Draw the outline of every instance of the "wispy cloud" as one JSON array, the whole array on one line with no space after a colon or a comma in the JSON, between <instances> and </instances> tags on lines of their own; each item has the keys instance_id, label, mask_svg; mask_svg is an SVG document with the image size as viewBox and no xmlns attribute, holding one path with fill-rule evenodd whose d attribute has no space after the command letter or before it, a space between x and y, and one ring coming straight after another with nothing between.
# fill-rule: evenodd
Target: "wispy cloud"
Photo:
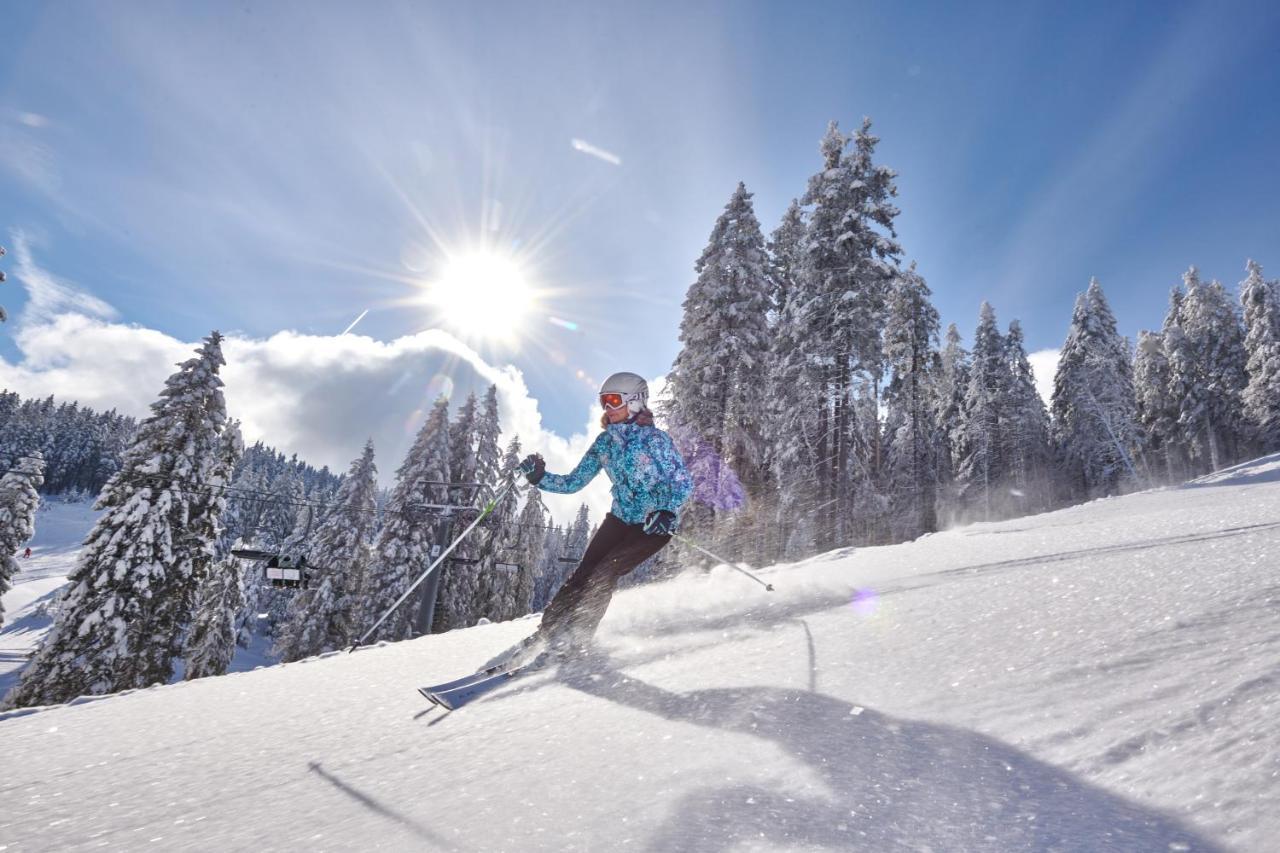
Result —
<instances>
[{"instance_id":1,"label":"wispy cloud","mask_svg":"<svg viewBox=\"0 0 1280 853\"><path fill-rule=\"evenodd\" d=\"M59 278L40 267L33 261L28 234L21 230L11 232L15 256L15 276L27 292L28 302L23 317L25 322L48 320L59 312L68 311L101 318L114 318L118 314L111 305Z\"/></svg>"}]
</instances>

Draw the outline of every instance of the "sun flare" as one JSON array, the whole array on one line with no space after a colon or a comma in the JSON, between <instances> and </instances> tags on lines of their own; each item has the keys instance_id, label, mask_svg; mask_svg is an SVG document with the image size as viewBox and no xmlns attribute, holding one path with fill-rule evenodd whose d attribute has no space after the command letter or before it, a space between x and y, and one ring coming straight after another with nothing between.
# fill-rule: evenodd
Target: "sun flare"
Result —
<instances>
[{"instance_id":1,"label":"sun flare","mask_svg":"<svg viewBox=\"0 0 1280 853\"><path fill-rule=\"evenodd\" d=\"M476 251L449 258L437 278L426 285L425 300L439 312L442 322L467 338L511 342L517 338L535 302L535 292L520 264L512 257L491 251Z\"/></svg>"}]
</instances>

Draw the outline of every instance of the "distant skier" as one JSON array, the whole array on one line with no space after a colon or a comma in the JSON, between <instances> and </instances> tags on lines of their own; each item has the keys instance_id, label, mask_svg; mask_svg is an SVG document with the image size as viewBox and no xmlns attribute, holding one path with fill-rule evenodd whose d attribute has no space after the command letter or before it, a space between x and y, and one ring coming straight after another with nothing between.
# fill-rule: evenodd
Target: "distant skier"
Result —
<instances>
[{"instance_id":1,"label":"distant skier","mask_svg":"<svg viewBox=\"0 0 1280 853\"><path fill-rule=\"evenodd\" d=\"M23 556L25 558L30 558L32 554L32 551L30 547L26 547Z\"/></svg>"},{"instance_id":2,"label":"distant skier","mask_svg":"<svg viewBox=\"0 0 1280 853\"><path fill-rule=\"evenodd\" d=\"M681 456L668 435L656 427L648 403L647 381L635 374L624 372L611 375L600 387L599 399L604 411L601 420L603 430L571 473L564 475L546 473L544 460L537 454L529 455L519 467L531 485L547 492L567 494L581 490L603 469L612 482L613 503L577 566L545 610L537 633L522 645L525 650L546 643L558 657L585 649L605 612L619 580L664 547L678 528L680 510L692 492L693 482Z\"/></svg>"}]
</instances>

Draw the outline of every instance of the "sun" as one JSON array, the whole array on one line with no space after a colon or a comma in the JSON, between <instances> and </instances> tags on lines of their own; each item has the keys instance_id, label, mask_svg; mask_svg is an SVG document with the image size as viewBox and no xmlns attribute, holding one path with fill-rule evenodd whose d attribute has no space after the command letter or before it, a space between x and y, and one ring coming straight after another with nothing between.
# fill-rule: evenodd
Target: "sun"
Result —
<instances>
[{"instance_id":1,"label":"sun","mask_svg":"<svg viewBox=\"0 0 1280 853\"><path fill-rule=\"evenodd\" d=\"M518 337L536 301L535 292L521 264L513 257L490 250L479 250L448 257L437 277L426 285L425 300L438 311L442 322L466 338L511 343Z\"/></svg>"}]
</instances>

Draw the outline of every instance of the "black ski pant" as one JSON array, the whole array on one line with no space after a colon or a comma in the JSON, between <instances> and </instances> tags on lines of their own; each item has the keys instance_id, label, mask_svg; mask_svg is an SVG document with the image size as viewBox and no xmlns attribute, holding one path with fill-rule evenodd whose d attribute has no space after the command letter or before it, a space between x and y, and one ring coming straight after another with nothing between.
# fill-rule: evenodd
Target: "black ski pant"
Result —
<instances>
[{"instance_id":1,"label":"black ski pant","mask_svg":"<svg viewBox=\"0 0 1280 853\"><path fill-rule=\"evenodd\" d=\"M661 549L670 541L671 536L646 534L640 524L627 524L609 512L601 524L577 567L560 588L544 612L539 631L551 643L585 644L592 637L608 606L619 580Z\"/></svg>"}]
</instances>

